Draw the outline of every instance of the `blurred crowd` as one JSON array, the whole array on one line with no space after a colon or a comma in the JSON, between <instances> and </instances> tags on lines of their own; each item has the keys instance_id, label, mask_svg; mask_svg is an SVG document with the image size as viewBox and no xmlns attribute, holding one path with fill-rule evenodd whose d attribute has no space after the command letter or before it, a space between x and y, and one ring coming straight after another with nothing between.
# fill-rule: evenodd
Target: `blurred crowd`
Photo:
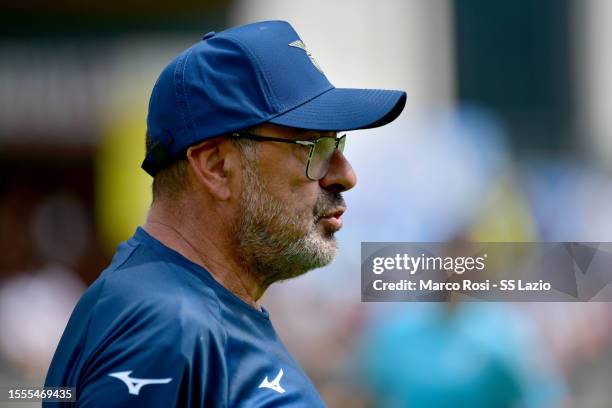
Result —
<instances>
[{"instance_id":1,"label":"blurred crowd","mask_svg":"<svg viewBox=\"0 0 612 408\"><path fill-rule=\"evenodd\" d=\"M128 237L144 217L150 198L150 180L138 169L144 150L146 102L155 77L170 57L209 30L263 18L289 18L304 35L324 67L335 51L326 49L325 39L346 34L345 49L362 44L357 54L329 64L332 72L357 72L370 83L389 88L406 87L410 98L405 115L386 128L350 133L345 152L359 176L357 187L345 195L348 206L343 230L337 234L340 253L333 265L272 287L262 299L282 339L310 375L330 407L607 407L612 396L612 309L609 303L360 303L360 243L366 241L438 242L461 239L485 242L612 241L612 158L604 111L585 112L574 107L565 119L566 106L589 106L606 90L576 78L573 93L565 95L552 85L550 100L567 99L568 104L536 106L529 100L515 102L526 109L520 123L492 98L477 98L464 71L469 52L461 54L464 25L485 3L434 1L389 1L388 8L371 9L366 1L344 3L265 1L222 1L179 7L173 22L192 12L188 25L161 24L167 6L155 1L154 27L134 28L126 34L98 23L99 28L72 33L69 29L53 38L16 29L0 40L0 315L0 385L40 385L71 310L81 294L107 264L117 244ZM611 6L591 0L581 12L573 1L541 1L539 9L526 7L512 17L534 23L549 7L596 19L584 35L571 38L608 44L606 31L594 31L595 22L610 27L603 15L612 17ZM330 12L320 18L345 22L337 27L313 24L320 7ZM453 64L443 58L427 59L444 48L458 60ZM535 126L544 117L564 125L557 135L554 126ZM369 71L374 62L383 64L384 76ZM503 78L482 85L490 95ZM391 29L385 20L414 22ZM567 57L569 61L589 57L576 52ZM606 54L596 53L596 61L612 61ZM427 76L428 72L449 73L447 78ZM396 58L401 67L413 67L395 72L392 65ZM559 116L540 114L557 106ZM454 82L457 92L439 90ZM71 2L59 2L77 16ZM510 82L502 91L525 85ZM533 119L534 126L524 126L525 117ZM7 15L16 18L15 6ZM406 29L422 34L408 36ZM436 19L447 15L446 24ZM365 31L364 20L373 26Z\"/></svg>"},{"instance_id":2,"label":"blurred crowd","mask_svg":"<svg viewBox=\"0 0 612 408\"><path fill-rule=\"evenodd\" d=\"M281 331L309 368L318 375L336 406L346 406L346 398L372 402L372 406L454 407L453 401L463 401L469 407L606 407L610 393L605 384L611 380L610 362L612 357L612 309L608 303L497 303L463 302L420 304L359 304L360 241L443 242L459 238L483 242L610 241L605 226L612 217L608 196L612 190L612 180L607 172L584 163L555 159L518 159L511 156L502 123L484 111L471 107L437 114L419 124L405 120L368 135L356 135L347 143L348 156L368 163L357 171L364 194L349 194L345 228L339 235L341 250L339 259L331 266L303 278L304 282L289 282L270 290L271 312L279 321ZM317 333L306 345L304 331ZM410 149L393 149L398 143L406 143ZM296 319L296 315L310 316L306 320ZM343 384L345 393L340 393L338 383Z\"/></svg>"}]
</instances>

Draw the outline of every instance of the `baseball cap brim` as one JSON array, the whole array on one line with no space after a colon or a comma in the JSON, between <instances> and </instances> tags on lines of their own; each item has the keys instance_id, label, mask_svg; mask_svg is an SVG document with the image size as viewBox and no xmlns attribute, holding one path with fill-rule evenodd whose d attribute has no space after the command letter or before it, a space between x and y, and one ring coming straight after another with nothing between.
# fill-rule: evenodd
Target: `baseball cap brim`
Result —
<instances>
[{"instance_id":1,"label":"baseball cap brim","mask_svg":"<svg viewBox=\"0 0 612 408\"><path fill-rule=\"evenodd\" d=\"M298 128L322 131L343 131L372 128L382 126L396 119L404 108L406 101L406 93L402 91L391 90L369 89L333 88L304 103L269 120L269 122L279 125Z\"/></svg>"}]
</instances>

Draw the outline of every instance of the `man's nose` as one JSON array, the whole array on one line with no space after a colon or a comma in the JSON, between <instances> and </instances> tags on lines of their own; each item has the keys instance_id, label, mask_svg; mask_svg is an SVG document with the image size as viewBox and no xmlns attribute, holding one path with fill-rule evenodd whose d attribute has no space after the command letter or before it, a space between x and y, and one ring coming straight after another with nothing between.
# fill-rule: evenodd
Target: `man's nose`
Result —
<instances>
[{"instance_id":1,"label":"man's nose","mask_svg":"<svg viewBox=\"0 0 612 408\"><path fill-rule=\"evenodd\" d=\"M356 175L347 159L345 157L339 150L335 150L331 160L328 172L326 174L319 182L322 188L335 190L341 192L348 190L354 187L357 181Z\"/></svg>"}]
</instances>

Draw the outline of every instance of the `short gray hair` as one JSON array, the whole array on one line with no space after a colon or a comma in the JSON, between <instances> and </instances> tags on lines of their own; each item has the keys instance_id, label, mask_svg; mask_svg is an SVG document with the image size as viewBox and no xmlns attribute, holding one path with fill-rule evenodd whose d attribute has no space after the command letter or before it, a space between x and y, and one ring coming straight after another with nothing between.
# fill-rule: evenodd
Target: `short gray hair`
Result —
<instances>
[{"instance_id":1,"label":"short gray hair","mask_svg":"<svg viewBox=\"0 0 612 408\"><path fill-rule=\"evenodd\" d=\"M153 203L157 199L165 198L176 199L187 190L188 186L187 177L189 164L186 156L182 156L160 169L153 178L152 191ZM231 138L232 143L239 149L242 160L254 161L257 149L257 144L254 140L239 138ZM147 132L146 141L146 150L149 151L153 143L152 139Z\"/></svg>"}]
</instances>

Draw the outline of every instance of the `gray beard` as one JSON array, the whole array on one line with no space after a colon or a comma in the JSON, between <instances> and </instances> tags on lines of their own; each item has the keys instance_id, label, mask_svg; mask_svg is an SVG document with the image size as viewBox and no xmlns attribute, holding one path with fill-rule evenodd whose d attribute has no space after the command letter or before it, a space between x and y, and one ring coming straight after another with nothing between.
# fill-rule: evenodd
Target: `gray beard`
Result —
<instances>
[{"instance_id":1,"label":"gray beard","mask_svg":"<svg viewBox=\"0 0 612 408\"><path fill-rule=\"evenodd\" d=\"M236 241L241 264L266 287L275 282L299 276L310 270L327 265L334 259L337 252L337 243L333 233L323 233L317 228L320 217L331 209L339 205L344 205L344 201L340 193L323 190L311 214L292 212L283 201L276 199L266 188L250 160L244 160L243 191L240 202L240 209L233 230L233 236Z\"/></svg>"}]
</instances>

